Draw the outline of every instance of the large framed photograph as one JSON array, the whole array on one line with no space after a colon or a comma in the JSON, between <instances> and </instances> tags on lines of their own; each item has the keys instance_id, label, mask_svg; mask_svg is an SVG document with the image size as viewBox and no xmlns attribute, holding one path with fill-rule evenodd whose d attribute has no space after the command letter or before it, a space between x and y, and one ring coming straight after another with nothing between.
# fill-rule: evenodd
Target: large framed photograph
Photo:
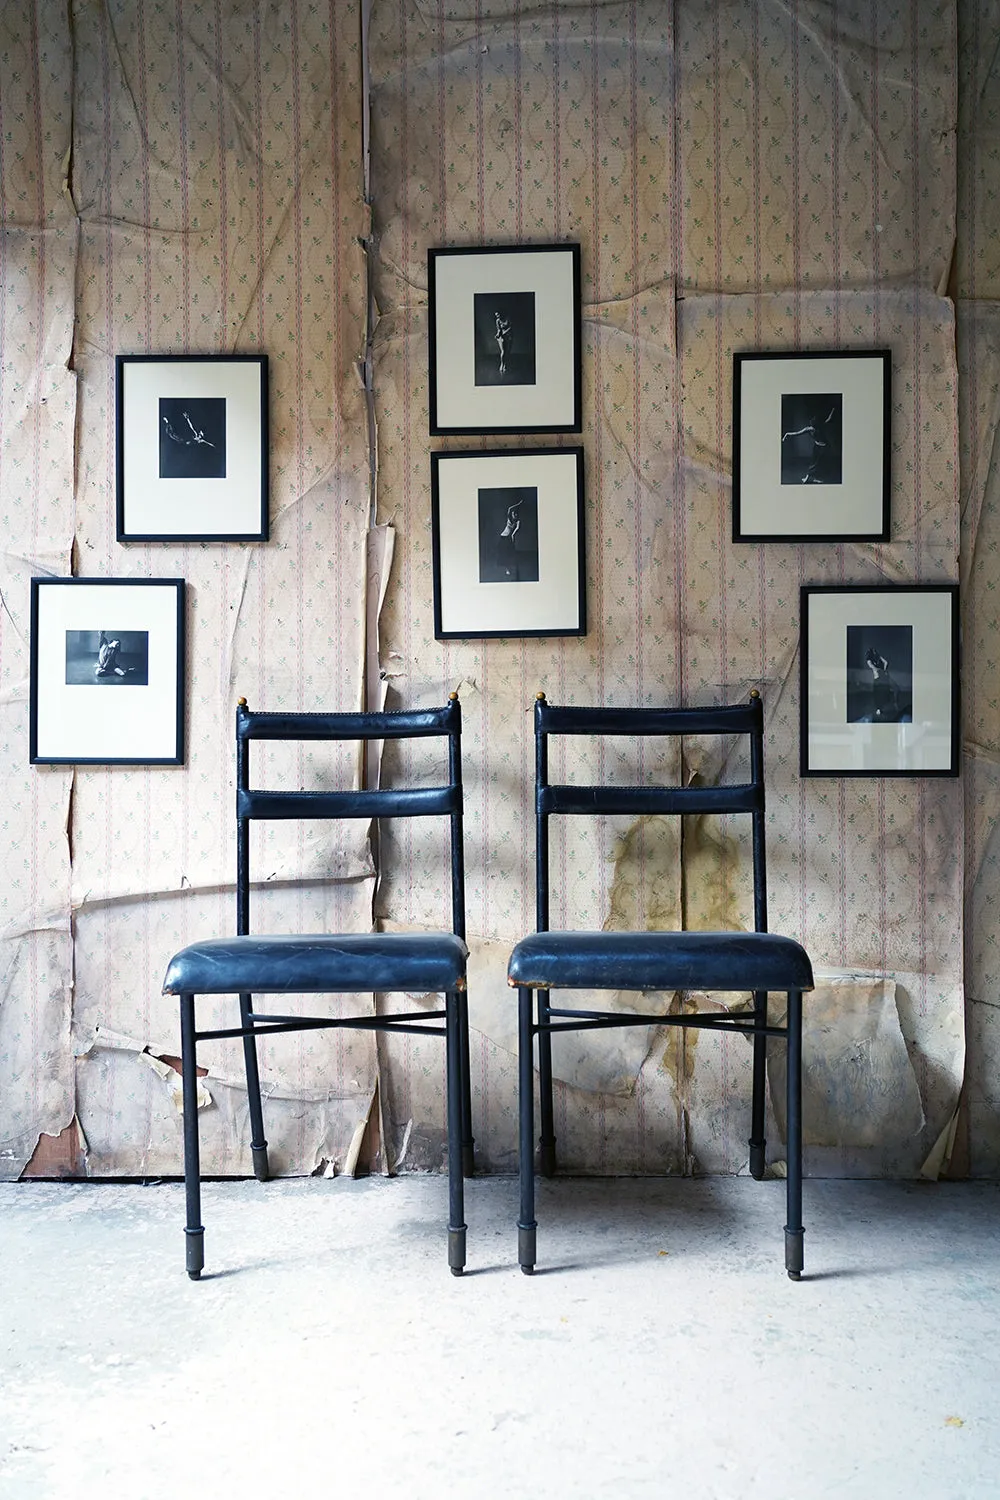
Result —
<instances>
[{"instance_id":1,"label":"large framed photograph","mask_svg":"<svg viewBox=\"0 0 1000 1500\"><path fill-rule=\"evenodd\" d=\"M116 487L117 539L121 542L180 541L267 541L268 532L268 363L265 355L219 355L198 357L142 354L116 356Z\"/></svg>"},{"instance_id":2,"label":"large framed photograph","mask_svg":"<svg viewBox=\"0 0 1000 1500\"><path fill-rule=\"evenodd\" d=\"M428 259L430 376L429 381L430 433L434 435L580 432L582 421L580 338L581 304L581 265L579 244L430 249Z\"/></svg>"},{"instance_id":3,"label":"large framed photograph","mask_svg":"<svg viewBox=\"0 0 1000 1500\"><path fill-rule=\"evenodd\" d=\"M801 594L801 771L803 776L956 776L959 772L959 602L957 585L927 584L906 586L805 586Z\"/></svg>"},{"instance_id":4,"label":"large framed photograph","mask_svg":"<svg viewBox=\"0 0 1000 1500\"><path fill-rule=\"evenodd\" d=\"M733 541L803 541L887 540L890 534L890 462L891 356L889 351L735 353L733 377Z\"/></svg>"},{"instance_id":5,"label":"large framed photograph","mask_svg":"<svg viewBox=\"0 0 1000 1500\"><path fill-rule=\"evenodd\" d=\"M35 764L115 764L180 765L184 757L185 583L181 579L32 578L31 584L30 689L30 761Z\"/></svg>"},{"instance_id":6,"label":"large framed photograph","mask_svg":"<svg viewBox=\"0 0 1000 1500\"><path fill-rule=\"evenodd\" d=\"M435 635L436 639L580 635L586 634L583 448L575 448L432 453L432 532Z\"/></svg>"}]
</instances>

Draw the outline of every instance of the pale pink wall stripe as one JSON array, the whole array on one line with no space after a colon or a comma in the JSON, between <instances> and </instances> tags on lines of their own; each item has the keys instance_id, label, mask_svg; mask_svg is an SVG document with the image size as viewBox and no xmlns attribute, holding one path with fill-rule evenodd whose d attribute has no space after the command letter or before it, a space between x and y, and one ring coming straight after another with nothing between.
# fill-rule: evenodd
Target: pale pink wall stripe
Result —
<instances>
[{"instance_id":1,"label":"pale pink wall stripe","mask_svg":"<svg viewBox=\"0 0 1000 1500\"><path fill-rule=\"evenodd\" d=\"M912 178L911 185L913 252L913 346L912 350L914 395L913 446L914 516L915 551L914 559L915 579L919 582L923 573L922 458L922 431L921 408L922 373L921 364L922 348L921 313L923 294L923 272L920 227L921 222L919 104L920 96L920 30L917 0L911 0L910 30L911 34L911 142ZM918 1011L922 1018L927 1013L927 840L921 836L917 841L918 879ZM922 778L917 784L918 828L927 829L927 784ZM927 1098L927 1059L921 1055L921 1094Z\"/></svg>"},{"instance_id":2,"label":"pale pink wall stripe","mask_svg":"<svg viewBox=\"0 0 1000 1500\"><path fill-rule=\"evenodd\" d=\"M339 132L342 103L340 96L335 0L329 0L327 28L330 40L328 56L330 100L330 160L332 173L331 206L331 246L333 293L333 314L335 321L335 349L342 351L349 347L345 334L345 314L342 304L342 252L338 206L341 201L341 174ZM344 483L342 469L338 457L342 449L341 439L342 413L339 401L332 398L333 428L329 450L334 456L332 489L334 516L338 518L343 514ZM343 583L344 563L344 548L335 546L335 599L327 617L332 621L343 619L344 595ZM343 1091L345 1071L346 1035L339 1027L333 1033L338 1087ZM364 699L366 674L363 670L361 688L363 707ZM343 925L338 912L335 921L337 928ZM363 181L356 186L363 195Z\"/></svg>"},{"instance_id":3,"label":"pale pink wall stripe","mask_svg":"<svg viewBox=\"0 0 1000 1500\"><path fill-rule=\"evenodd\" d=\"M723 323L723 243L722 203L723 197L722 166L721 82L716 78L713 89L713 156L715 167L714 216L715 274L715 304L714 313L716 368L720 375L716 382L716 431L720 438L725 426L724 398L728 395L728 386L722 377L726 354ZM727 508L722 502L718 506L718 557L717 602L719 626L719 651L717 681L721 685L728 683L728 661L726 569L730 546ZM722 41L720 15L721 0L716 0L713 17L713 52L716 58L721 57Z\"/></svg>"},{"instance_id":4,"label":"pale pink wall stripe","mask_svg":"<svg viewBox=\"0 0 1000 1500\"><path fill-rule=\"evenodd\" d=\"M254 139L257 167L256 263L255 292L257 307L256 347L263 352L266 348L265 301L263 286L263 273L267 257L265 242L265 217L266 213L265 184L267 169L264 159L265 145L261 21L260 8L255 5L252 12L254 63ZM255 552L253 565L257 570L259 582L257 620L257 706L262 706L267 673L267 608L268 598L267 575L267 548L260 548ZM274 409L278 377L277 361L271 364L271 404ZM280 495L278 485L271 483L272 528L276 519L275 511Z\"/></svg>"},{"instance_id":5,"label":"pale pink wall stripe","mask_svg":"<svg viewBox=\"0 0 1000 1500\"><path fill-rule=\"evenodd\" d=\"M113 122L110 106L104 116L103 153L103 192L100 205L104 217L105 301L104 305L106 364L105 407L105 452L113 456L115 440L114 413L114 366L110 357L115 347L114 299L114 269L115 265L113 223ZM104 782L104 794L100 799L104 820L104 867L108 872L114 870L114 774L111 767L94 767L88 773ZM111 46L109 17L105 7L100 10L100 55L103 98L111 100ZM112 993L114 988L112 957L115 951L111 904L106 902L102 914L105 993ZM109 1119L115 1119L115 1071L107 1069L107 1110ZM108 507L105 518L105 556L113 555L112 518Z\"/></svg>"},{"instance_id":6,"label":"pale pink wall stripe","mask_svg":"<svg viewBox=\"0 0 1000 1500\"><path fill-rule=\"evenodd\" d=\"M227 127L228 115L228 97L225 85L224 24L222 0L216 0L215 9L216 74L218 129L218 162L217 179L219 186L218 200L220 301L219 348L224 352L234 347L230 330L229 301L229 258L227 237L228 221Z\"/></svg>"},{"instance_id":7,"label":"pale pink wall stripe","mask_svg":"<svg viewBox=\"0 0 1000 1500\"><path fill-rule=\"evenodd\" d=\"M789 12L789 37L791 52L792 95L791 116L792 203L789 212L793 219L802 214L800 187L801 113L799 61L800 24L798 0L791 0ZM806 809L807 797L805 784L800 778L798 786L798 855L799 939L808 951L808 913L809 865L806 832ZM793 310L793 349L801 349L801 254L799 233L792 234L792 280L791 299ZM810 580L806 572L806 549L798 544L796 554L799 586Z\"/></svg>"},{"instance_id":8,"label":"pale pink wall stripe","mask_svg":"<svg viewBox=\"0 0 1000 1500\"><path fill-rule=\"evenodd\" d=\"M32 5L30 29L30 67L34 108L34 133L37 156L35 170L38 194L35 217L38 228L38 294L35 367L38 377L33 425L32 456L32 527L31 556L37 555L39 522L39 499L41 491L41 418L36 397L45 389L44 356L47 315L46 291L47 287L46 256L47 235L45 191L46 181L45 142L41 104L41 81L37 8ZM39 868L37 831L39 826L39 779L34 775L31 779L31 823L33 846L30 862L31 912L37 912L39 903ZM39 1044L38 963L37 942L31 941L28 946L29 992L32 999L31 1008L32 1055L36 1057L43 1055ZM38 1119L41 1069L34 1069L32 1076L32 1115Z\"/></svg>"},{"instance_id":9,"label":"pale pink wall stripe","mask_svg":"<svg viewBox=\"0 0 1000 1500\"><path fill-rule=\"evenodd\" d=\"M841 347L841 296L842 262L840 195L841 106L840 93L841 64L839 0L833 0L830 34L831 42L831 96L830 105L833 148L831 173L832 247L834 329L833 348ZM837 961L844 966L848 963L847 842L847 790L845 781L842 777L836 783L838 858L837 882L838 888L838 939L836 945ZM845 582L845 547L837 548L837 576L840 583Z\"/></svg>"},{"instance_id":10,"label":"pale pink wall stripe","mask_svg":"<svg viewBox=\"0 0 1000 1500\"><path fill-rule=\"evenodd\" d=\"M143 266L144 293L143 302L144 332L141 349L150 353L152 345L151 323L153 298L152 287L152 245L150 177L149 113L147 91L146 16L145 0L137 0L135 17L136 37L136 80L135 91L141 142L140 169L142 178Z\"/></svg>"},{"instance_id":11,"label":"pale pink wall stripe","mask_svg":"<svg viewBox=\"0 0 1000 1500\"><path fill-rule=\"evenodd\" d=\"M288 0L288 23L291 51L292 133L292 158L294 165L294 200L292 204L294 285L301 288L303 267L302 244L302 223L306 177L304 168L301 111L301 71L299 10L297 0ZM293 390L298 394L295 403L295 547L298 573L303 576L302 559L305 542L305 507L300 503L305 491L305 418L302 398L304 366L303 345L302 298L295 297L294 376ZM303 590L296 589L296 707L304 708L303 686L305 675L305 600ZM296 884L297 926L299 931L307 930L308 923L305 911L308 902L304 881ZM305 1090L307 1046L296 1048L296 1068L299 1088ZM306 826L300 822L296 828L299 868L305 865ZM298 1150L301 1155L305 1148L306 1122L304 1111L297 1121ZM297 747L297 768L300 785L304 785L305 745L300 741Z\"/></svg>"},{"instance_id":12,"label":"pale pink wall stripe","mask_svg":"<svg viewBox=\"0 0 1000 1500\"><path fill-rule=\"evenodd\" d=\"M409 193L410 175L409 80L407 34L408 0L399 0L400 58L400 171L401 259L405 267L410 252L411 236ZM403 1058L402 1069L393 1073L394 1102L396 1117L410 1119L413 1111L410 1081L413 1076L413 1039L406 1034L402 1046ZM404 421L402 425L402 459L403 505L406 539L414 534L415 525L410 424ZM411 335L412 331L410 301L404 290L402 356L403 412L411 411ZM405 662L413 662L412 627L413 581L411 567L398 563L403 582L405 607L402 622ZM413 831L407 819L399 837L403 853L406 917L412 921L413 859ZM379 189L373 179L372 200L377 203Z\"/></svg>"},{"instance_id":13,"label":"pale pink wall stripe","mask_svg":"<svg viewBox=\"0 0 1000 1500\"><path fill-rule=\"evenodd\" d=\"M185 86L185 27L182 0L177 0L176 9L177 43L177 79L179 174L181 182L181 218L180 251L181 259L183 352L191 349L190 304L190 258L191 254L190 177L188 141L187 97ZM190 840L191 799L185 795L181 799L181 831L180 850L181 870L186 873L191 867ZM180 906L180 946L187 944L190 915L188 903L182 902ZM192 659L194 644L197 638L197 623L189 604L188 617L189 665ZM180 547L180 576L187 578L190 570L190 545L185 542ZM188 755L189 762L195 747L190 745Z\"/></svg>"}]
</instances>

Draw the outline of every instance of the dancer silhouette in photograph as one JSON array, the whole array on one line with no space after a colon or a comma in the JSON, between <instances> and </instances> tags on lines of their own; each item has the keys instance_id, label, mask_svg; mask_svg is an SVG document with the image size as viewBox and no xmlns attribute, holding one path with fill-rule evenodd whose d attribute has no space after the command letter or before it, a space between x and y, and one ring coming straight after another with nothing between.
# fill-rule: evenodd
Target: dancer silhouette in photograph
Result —
<instances>
[{"instance_id":1,"label":"dancer silhouette in photograph","mask_svg":"<svg viewBox=\"0 0 1000 1500\"><path fill-rule=\"evenodd\" d=\"M842 429L843 425L843 396L839 393L801 393L782 396L780 476L782 484L816 485L841 484L843 477Z\"/></svg>"},{"instance_id":2,"label":"dancer silhouette in photograph","mask_svg":"<svg viewBox=\"0 0 1000 1500\"><path fill-rule=\"evenodd\" d=\"M95 677L104 678L114 675L120 677L125 677L130 669L122 666L119 659L120 655L121 643L118 638L109 638L106 632L100 631L98 657L94 669Z\"/></svg>"},{"instance_id":3,"label":"dancer silhouette in photograph","mask_svg":"<svg viewBox=\"0 0 1000 1500\"><path fill-rule=\"evenodd\" d=\"M869 625L847 626L847 692L846 715L848 723L897 724L912 722L913 694L913 628L908 625Z\"/></svg>"}]
</instances>

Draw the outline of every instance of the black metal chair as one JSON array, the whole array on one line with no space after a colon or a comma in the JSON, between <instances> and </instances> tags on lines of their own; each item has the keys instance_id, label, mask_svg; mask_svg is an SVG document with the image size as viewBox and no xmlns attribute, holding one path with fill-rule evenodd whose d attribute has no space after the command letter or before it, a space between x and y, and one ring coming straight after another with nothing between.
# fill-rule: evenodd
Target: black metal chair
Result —
<instances>
[{"instance_id":1,"label":"black metal chair","mask_svg":"<svg viewBox=\"0 0 1000 1500\"><path fill-rule=\"evenodd\" d=\"M242 698L236 710L237 776L237 936L194 943L173 956L162 989L180 998L186 1205L186 1269L197 1280L204 1266L204 1231L201 1224L196 1049L200 1040L242 1037L244 1046L254 1173L263 1182L269 1175L256 1049L257 1036L312 1029L349 1028L446 1037L449 1198L448 1263L454 1275L462 1274L466 1258L463 1176L473 1172L466 967L460 705L454 692L445 707L401 712L339 713L251 712ZM446 816L450 822L452 931L425 934L369 933L250 936L250 820L381 818ZM250 788L250 742L254 740L317 741L385 741L427 737L447 738L448 775L444 785L401 789L286 791ZM265 1014L254 1009L253 995L377 993L443 993L444 1008L426 1012L328 1017ZM195 995L239 994L240 1026L196 1029Z\"/></svg>"},{"instance_id":2,"label":"black metal chair","mask_svg":"<svg viewBox=\"0 0 1000 1500\"><path fill-rule=\"evenodd\" d=\"M704 1028L746 1034L754 1041L749 1170L759 1180L765 1172L766 1041L773 1036L787 1039L787 1223L785 1227L785 1263L789 1276L798 1281L803 1267L803 1229L801 1215L801 995L814 987L809 957L796 941L767 933L762 703L755 690L747 704L703 709L643 709L551 706L540 692L535 705L536 790L536 932L517 943L508 964L508 984L519 989L519 1144L520 1176L519 1261L524 1274L532 1273L536 1259L534 1132L534 1043L537 1035L540 1120L539 1167L545 1177L556 1170L552 1077L552 1036L554 1032L638 1025ZM549 931L549 819L552 815L751 814L755 931ZM633 736L749 735L750 780L742 785L553 785L548 776L548 740L551 735ZM753 992L753 1011L669 1015L567 1008L550 1003L551 990ZM782 992L788 994L785 1025L770 1023L767 992Z\"/></svg>"}]
</instances>

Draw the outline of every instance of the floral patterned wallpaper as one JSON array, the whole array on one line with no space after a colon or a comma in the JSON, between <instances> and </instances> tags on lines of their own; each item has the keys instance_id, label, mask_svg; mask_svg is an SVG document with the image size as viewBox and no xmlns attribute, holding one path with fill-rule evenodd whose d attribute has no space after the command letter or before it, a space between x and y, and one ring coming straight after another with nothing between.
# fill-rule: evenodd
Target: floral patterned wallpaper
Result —
<instances>
[{"instance_id":1,"label":"floral patterned wallpaper","mask_svg":"<svg viewBox=\"0 0 1000 1500\"><path fill-rule=\"evenodd\" d=\"M590 6L503 0L277 2L76 0L67 10L16 0L0 14L0 491L7 522L0 623L7 850L0 1005L0 1172L16 1177L47 1135L73 1128L79 1171L137 1174L178 1170L177 1015L158 993L167 958L184 941L231 930L233 706L240 693L262 708L431 704L458 686L464 709L475 1131L482 1165L504 1171L515 1163L516 1068L506 952L533 921L530 704L540 688L555 702L730 702L759 687L767 718L771 924L806 943L822 981L807 1011L807 1168L860 1175L996 1171L1000 1150L993 911L996 906L993 552L997 387L995 2L595 0ZM431 594L430 452L498 444L427 436L427 250L434 245L578 241L583 263L583 436L531 441L585 445L589 630L583 639L435 642ZM966 770L963 780L800 781L798 776L798 589L803 582L954 581L964 594ZM877 347L893 350L893 539L882 546L731 543L731 353L744 348ZM35 573L186 577L191 594L187 765L173 770L27 766L27 580ZM116 543L113 523L115 353L266 351L271 367L272 540L266 545ZM740 1170L744 1164L750 1051L742 1040L651 1031L559 1040L557 1126L567 1167L585 1171ZM311 1034L267 1048L268 1133L284 1171L349 1168L374 1105L384 1164L438 1167L443 1143L442 1048ZM599 835L574 834L557 851L560 921L745 922L737 827L705 823L665 846L625 820ZM329 848L307 831L261 841L267 881L256 908L270 927L368 922L417 927L439 920L431 848L414 830L381 846L378 896L365 840ZM247 1130L237 1056L206 1047L205 1169L247 1171ZM687 746L687 771L718 774L707 746ZM301 760L268 769L301 780L312 767ZM388 756L387 775L420 773Z\"/></svg>"}]
</instances>

